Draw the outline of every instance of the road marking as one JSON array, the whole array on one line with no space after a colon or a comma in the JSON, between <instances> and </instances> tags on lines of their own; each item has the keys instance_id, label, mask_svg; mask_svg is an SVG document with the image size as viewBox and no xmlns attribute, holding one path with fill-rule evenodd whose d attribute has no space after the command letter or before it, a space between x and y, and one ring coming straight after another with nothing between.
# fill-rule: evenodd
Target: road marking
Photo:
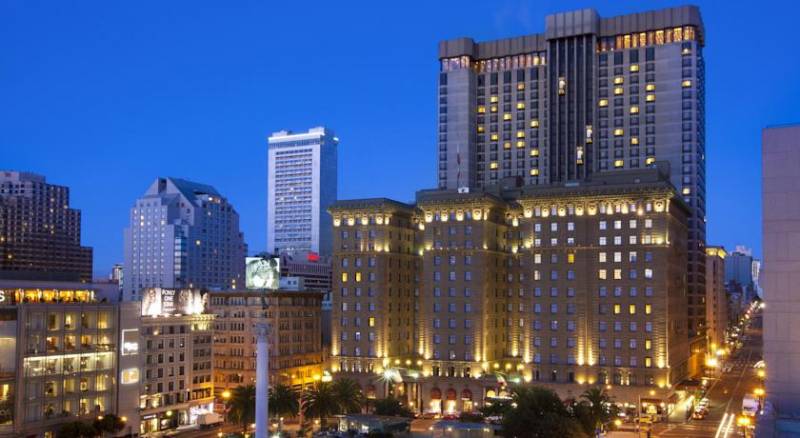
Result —
<instances>
[{"instance_id":1,"label":"road marking","mask_svg":"<svg viewBox=\"0 0 800 438\"><path fill-rule=\"evenodd\" d=\"M719 438L720 433L727 418L728 414L729 413L725 412L717 428L714 438Z\"/></svg>"}]
</instances>

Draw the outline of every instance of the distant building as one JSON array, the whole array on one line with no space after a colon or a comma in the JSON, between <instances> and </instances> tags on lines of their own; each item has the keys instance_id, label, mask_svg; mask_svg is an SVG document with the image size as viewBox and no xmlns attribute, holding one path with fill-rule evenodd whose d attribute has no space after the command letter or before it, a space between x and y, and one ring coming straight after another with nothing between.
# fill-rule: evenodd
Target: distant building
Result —
<instances>
[{"instance_id":1,"label":"distant building","mask_svg":"<svg viewBox=\"0 0 800 438\"><path fill-rule=\"evenodd\" d=\"M122 287L123 281L123 264L114 264L109 275L109 280L116 283Z\"/></svg>"},{"instance_id":2,"label":"distant building","mask_svg":"<svg viewBox=\"0 0 800 438\"><path fill-rule=\"evenodd\" d=\"M180 427L197 424L197 417L214 411L213 348L214 315L208 312L206 295L197 290L152 288L144 291L141 310L140 348L142 359L142 374L139 389L139 404L141 419L139 433L143 435L170 430Z\"/></svg>"},{"instance_id":3,"label":"distant building","mask_svg":"<svg viewBox=\"0 0 800 438\"><path fill-rule=\"evenodd\" d=\"M91 282L92 278L92 248L81 246L81 211L70 207L68 187L48 184L43 176L31 173L11 171L0 171L0 278L38 280L75 281Z\"/></svg>"},{"instance_id":4,"label":"distant building","mask_svg":"<svg viewBox=\"0 0 800 438\"><path fill-rule=\"evenodd\" d=\"M337 199L337 179L338 139L331 130L323 127L316 127L304 133L293 133L289 131L280 131L272 134L268 139L267 224L267 251L271 253L294 252L307 252L311 251L325 255L330 255L331 247L331 238L330 217L326 209Z\"/></svg>"},{"instance_id":5,"label":"distant building","mask_svg":"<svg viewBox=\"0 0 800 438\"><path fill-rule=\"evenodd\" d=\"M725 333L729 324L728 309L729 304L724 282L725 277L726 257L726 250L722 247L707 246L706 251L706 298L706 313L707 329L706 334L709 353L714 354L718 348L722 348L725 343Z\"/></svg>"},{"instance_id":6,"label":"distant building","mask_svg":"<svg viewBox=\"0 0 800 438\"><path fill-rule=\"evenodd\" d=\"M281 277L298 277L303 278L305 287L310 290L315 290L323 292L329 292L331 288L332 274L330 256L321 256L312 252L305 253L282 253L280 256Z\"/></svg>"},{"instance_id":7,"label":"distant building","mask_svg":"<svg viewBox=\"0 0 800 438\"><path fill-rule=\"evenodd\" d=\"M764 356L766 367L766 391L767 403L771 406L770 413L778 418L773 431L759 431L758 437L787 436L773 433L780 430L783 419L800 417L800 374L797 369L800 362L800 337L797 329L800 325L800 295L797 288L800 274L800 186L797 181L800 164L800 124L766 128L762 134L762 212L763 216L764 296L763 324Z\"/></svg>"},{"instance_id":8,"label":"distant building","mask_svg":"<svg viewBox=\"0 0 800 438\"><path fill-rule=\"evenodd\" d=\"M270 338L270 381L272 385L282 383L299 389L322 379L325 358L321 337L321 307L322 293L315 291L278 291L264 292L223 291L210 293L210 310L216 317L214 324L214 361L215 389L217 393L240 386L254 383L256 368L256 338L255 325L265 321L271 327ZM263 308L265 295L267 308Z\"/></svg>"},{"instance_id":9,"label":"distant building","mask_svg":"<svg viewBox=\"0 0 800 438\"><path fill-rule=\"evenodd\" d=\"M239 227L239 216L232 205L214 187L177 178L158 178L140 199L136 200L130 214L130 225L125 231L125 253L123 294L124 300L142 300L141 291L148 288L226 290L244 287L244 269L246 245Z\"/></svg>"},{"instance_id":10,"label":"distant building","mask_svg":"<svg viewBox=\"0 0 800 438\"><path fill-rule=\"evenodd\" d=\"M0 280L0 436L52 437L65 422L80 421L90 422L99 416L112 413L122 417L127 423L126 431L138 430L138 405L135 393L128 392L139 385L139 357L135 342L128 349L120 339L120 333L136 332L139 324L138 303L111 303L96 299L97 289L93 284L74 282Z\"/></svg>"}]
</instances>

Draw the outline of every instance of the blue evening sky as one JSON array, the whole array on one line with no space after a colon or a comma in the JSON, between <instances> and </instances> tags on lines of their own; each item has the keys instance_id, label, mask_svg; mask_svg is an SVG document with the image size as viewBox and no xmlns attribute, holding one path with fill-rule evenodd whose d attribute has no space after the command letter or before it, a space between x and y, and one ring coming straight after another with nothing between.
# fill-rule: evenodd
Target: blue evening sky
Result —
<instances>
[{"instance_id":1,"label":"blue evening sky","mask_svg":"<svg viewBox=\"0 0 800 438\"><path fill-rule=\"evenodd\" d=\"M138 2L3 0L0 9L0 168L43 173L49 181L71 187L71 204L83 211L83 243L95 247L95 272L105 276L113 263L122 261L122 235L132 203L157 176L178 176L213 185L236 206L251 253L265 248L266 136L280 129L304 130L322 123L334 129L341 140L339 155L339 197L344 198L384 196L410 201L417 189L433 187L435 180L435 132L437 41L462 36L488 40L544 31L544 14L592 6L604 17L681 4L669 1L536 1L532 0L355 2L245 1L146 1ZM800 121L800 70L796 18L800 10L796 2L709 1L699 3L706 24L708 244L749 245L760 255L760 130L767 125Z\"/></svg>"}]
</instances>

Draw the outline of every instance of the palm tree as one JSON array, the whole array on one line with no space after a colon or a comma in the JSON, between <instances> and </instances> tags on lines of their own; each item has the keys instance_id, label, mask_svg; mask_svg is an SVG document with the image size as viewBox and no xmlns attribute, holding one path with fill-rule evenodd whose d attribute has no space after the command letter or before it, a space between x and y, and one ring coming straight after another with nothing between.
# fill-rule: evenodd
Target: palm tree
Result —
<instances>
[{"instance_id":1,"label":"palm tree","mask_svg":"<svg viewBox=\"0 0 800 438\"><path fill-rule=\"evenodd\" d=\"M252 424L255 420L256 391L255 386L251 385L241 386L235 388L228 403L228 414L229 420L242 425L243 431L246 434L248 425Z\"/></svg>"},{"instance_id":2,"label":"palm tree","mask_svg":"<svg viewBox=\"0 0 800 438\"><path fill-rule=\"evenodd\" d=\"M332 386L339 405L339 413L343 413L347 414L360 412L364 403L364 399L363 394L359 386L355 381L345 378L334 381Z\"/></svg>"},{"instance_id":3,"label":"palm tree","mask_svg":"<svg viewBox=\"0 0 800 438\"><path fill-rule=\"evenodd\" d=\"M605 427L613 420L617 413L612 399L602 387L593 387L586 390L581 396L580 404L587 405L580 411L585 413L588 417L585 422L591 426L590 434L596 429Z\"/></svg>"},{"instance_id":4,"label":"palm tree","mask_svg":"<svg viewBox=\"0 0 800 438\"><path fill-rule=\"evenodd\" d=\"M303 397L304 412L306 416L319 419L323 429L327 426L326 421L327 417L340 413L340 404L336 393L332 384L327 382L320 382L315 386L308 389L304 392Z\"/></svg>"},{"instance_id":5,"label":"palm tree","mask_svg":"<svg viewBox=\"0 0 800 438\"><path fill-rule=\"evenodd\" d=\"M282 384L279 384L270 389L269 396L269 406L270 414L275 417L294 417L298 414L300 406L298 393L290 387Z\"/></svg>"}]
</instances>

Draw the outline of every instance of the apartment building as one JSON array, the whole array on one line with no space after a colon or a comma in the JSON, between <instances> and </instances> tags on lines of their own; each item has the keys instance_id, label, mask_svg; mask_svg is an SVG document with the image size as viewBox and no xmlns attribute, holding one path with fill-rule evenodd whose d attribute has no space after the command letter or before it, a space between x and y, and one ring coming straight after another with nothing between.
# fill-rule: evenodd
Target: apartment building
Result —
<instances>
[{"instance_id":1,"label":"apartment building","mask_svg":"<svg viewBox=\"0 0 800 438\"><path fill-rule=\"evenodd\" d=\"M325 357L322 344L322 293L317 291L291 291L271 290L263 292L227 291L210 293L210 312L214 314L214 380L217 393L243 385L254 384L256 372L256 324L267 323L270 328L270 385L283 384L300 389L323 378Z\"/></svg>"}]
</instances>

